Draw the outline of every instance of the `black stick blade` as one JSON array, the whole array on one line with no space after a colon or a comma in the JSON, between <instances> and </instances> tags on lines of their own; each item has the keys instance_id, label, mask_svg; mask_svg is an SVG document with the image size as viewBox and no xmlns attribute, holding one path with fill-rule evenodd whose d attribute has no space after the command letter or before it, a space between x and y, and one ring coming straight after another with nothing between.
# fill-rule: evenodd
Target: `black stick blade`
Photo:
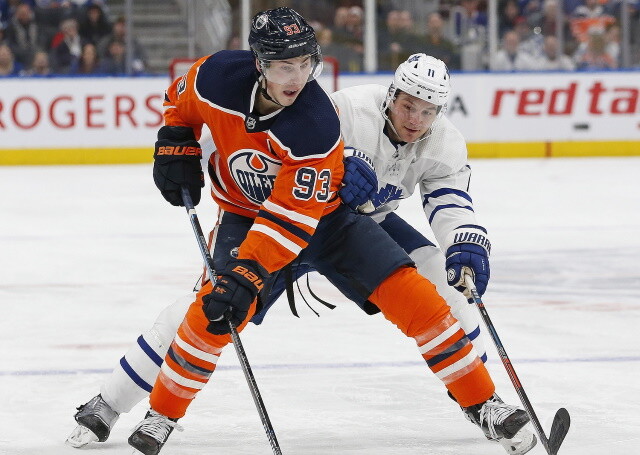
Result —
<instances>
[{"instance_id":1,"label":"black stick blade","mask_svg":"<svg viewBox=\"0 0 640 455\"><path fill-rule=\"evenodd\" d=\"M560 408L556 413L551 428L549 438L549 453L552 455L556 455L568 432L570 427L570 416L568 412L565 408Z\"/></svg>"}]
</instances>

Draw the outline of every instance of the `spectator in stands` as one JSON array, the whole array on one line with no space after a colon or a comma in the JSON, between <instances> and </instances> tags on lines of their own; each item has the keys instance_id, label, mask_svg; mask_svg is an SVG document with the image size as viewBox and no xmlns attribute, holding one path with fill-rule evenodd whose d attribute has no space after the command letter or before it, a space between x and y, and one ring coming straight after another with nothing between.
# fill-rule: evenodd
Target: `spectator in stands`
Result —
<instances>
[{"instance_id":1,"label":"spectator in stands","mask_svg":"<svg viewBox=\"0 0 640 455\"><path fill-rule=\"evenodd\" d=\"M72 74L86 75L97 74L103 70L100 64L96 47L93 43L87 42L83 46L81 55L73 69Z\"/></svg>"},{"instance_id":2,"label":"spectator in stands","mask_svg":"<svg viewBox=\"0 0 640 455\"><path fill-rule=\"evenodd\" d=\"M98 54L101 59L113 60L114 58L110 51L113 41L117 41L121 43L125 50L128 39L126 27L126 21L124 17L120 16L113 25L111 34L103 38L98 45ZM132 63L134 73L138 74L144 71L145 67L145 54L143 48L136 39L132 36L131 45L133 50ZM120 49L114 49L117 55L119 50ZM118 56L116 55L115 59L118 60Z\"/></svg>"},{"instance_id":3,"label":"spectator in stands","mask_svg":"<svg viewBox=\"0 0 640 455\"><path fill-rule=\"evenodd\" d=\"M18 76L22 68L20 64L15 61L13 53L10 47L6 44L0 44L0 76Z\"/></svg>"},{"instance_id":4,"label":"spectator in stands","mask_svg":"<svg viewBox=\"0 0 640 455\"><path fill-rule=\"evenodd\" d=\"M6 30L6 40L12 50L15 60L23 66L28 67L32 61L34 53L44 44L41 42L38 27L34 19L34 14L30 6L25 3L20 3L15 10L15 14L11 20Z\"/></svg>"},{"instance_id":5,"label":"spectator in stands","mask_svg":"<svg viewBox=\"0 0 640 455\"><path fill-rule=\"evenodd\" d=\"M604 8L599 2L599 0L584 0L584 4L577 6L573 13L571 20L571 26L572 34L578 42L585 43L590 39L589 34L590 30L598 28L605 29L614 23L615 19L605 13Z\"/></svg>"},{"instance_id":6,"label":"spectator in stands","mask_svg":"<svg viewBox=\"0 0 640 455\"><path fill-rule=\"evenodd\" d=\"M414 53L414 47L418 41L416 35L413 34L411 16L407 10L392 10L387 13L386 20L386 29L380 30L378 38L378 49L379 59L378 66L380 70L394 71L400 63L401 63Z\"/></svg>"},{"instance_id":7,"label":"spectator in stands","mask_svg":"<svg viewBox=\"0 0 640 455\"><path fill-rule=\"evenodd\" d=\"M543 55L538 60L536 69L543 71L555 70L558 71L575 71L575 64L570 58L558 49L558 39L553 35L549 35L544 38Z\"/></svg>"},{"instance_id":8,"label":"spectator in stands","mask_svg":"<svg viewBox=\"0 0 640 455\"><path fill-rule=\"evenodd\" d=\"M334 15L332 28L334 31L342 29L346 26L349 7L341 6L335 9L335 13Z\"/></svg>"},{"instance_id":9,"label":"spectator in stands","mask_svg":"<svg viewBox=\"0 0 640 455\"><path fill-rule=\"evenodd\" d=\"M541 0L520 0L520 8L522 16L524 16L529 24L533 27L539 22L543 14L543 4Z\"/></svg>"},{"instance_id":10,"label":"spectator in stands","mask_svg":"<svg viewBox=\"0 0 640 455\"><path fill-rule=\"evenodd\" d=\"M112 40L108 46L106 55L102 59L100 67L100 72L105 74L116 75L122 75L126 74L126 49L124 43L118 40Z\"/></svg>"},{"instance_id":11,"label":"spectator in stands","mask_svg":"<svg viewBox=\"0 0 640 455\"><path fill-rule=\"evenodd\" d=\"M99 43L101 39L110 34L112 30L112 26L100 5L96 3L91 3L81 11L79 22L79 31L82 38L86 41L95 45Z\"/></svg>"},{"instance_id":12,"label":"spectator in stands","mask_svg":"<svg viewBox=\"0 0 640 455\"><path fill-rule=\"evenodd\" d=\"M506 32L514 29L518 20L521 20L521 17L519 7L517 0L507 0L504 4L502 8L501 13L499 17L499 25L498 29L500 37L503 37Z\"/></svg>"},{"instance_id":13,"label":"spectator in stands","mask_svg":"<svg viewBox=\"0 0 640 455\"><path fill-rule=\"evenodd\" d=\"M543 53L544 38L540 32L540 29L533 30L531 26L527 20L521 17L517 22L516 26L514 30L518 35L520 44L519 45L519 51L527 54L534 59L538 59L542 57Z\"/></svg>"},{"instance_id":14,"label":"spectator in stands","mask_svg":"<svg viewBox=\"0 0 640 455\"><path fill-rule=\"evenodd\" d=\"M46 77L51 75L51 70L48 53L45 51L40 50L35 52L34 56L29 69L20 73L23 76L42 77Z\"/></svg>"},{"instance_id":15,"label":"spectator in stands","mask_svg":"<svg viewBox=\"0 0 640 455\"><path fill-rule=\"evenodd\" d=\"M460 7L454 8L450 20L453 26L453 39L454 43L460 46L461 62L461 68L466 71L482 70L485 66L486 52L487 19L486 12L479 9L480 4L479 0L462 0Z\"/></svg>"},{"instance_id":16,"label":"spectator in stands","mask_svg":"<svg viewBox=\"0 0 640 455\"><path fill-rule=\"evenodd\" d=\"M572 15L577 18L595 18L604 15L604 8L602 4L600 4L599 0L584 0L584 3L576 7Z\"/></svg>"},{"instance_id":17,"label":"spectator in stands","mask_svg":"<svg viewBox=\"0 0 640 455\"><path fill-rule=\"evenodd\" d=\"M39 32L46 48L50 48L54 37L59 33L61 24L64 20L76 17L77 9L76 5L68 0L35 0L35 4L34 9L36 22L39 28Z\"/></svg>"},{"instance_id":18,"label":"spectator in stands","mask_svg":"<svg viewBox=\"0 0 640 455\"><path fill-rule=\"evenodd\" d=\"M620 27L614 24L607 29L606 34L606 53L610 55L616 64L616 68L621 66L621 56L620 33Z\"/></svg>"},{"instance_id":19,"label":"spectator in stands","mask_svg":"<svg viewBox=\"0 0 640 455\"><path fill-rule=\"evenodd\" d=\"M0 0L0 31L4 30L8 26L10 17L11 17L8 0ZM2 42L2 38L0 35L0 42Z\"/></svg>"},{"instance_id":20,"label":"spectator in stands","mask_svg":"<svg viewBox=\"0 0 640 455\"><path fill-rule=\"evenodd\" d=\"M556 35L558 30L557 16L558 10L558 0L545 0L543 5L542 14L537 22L529 22L535 27L539 27L543 36L552 35ZM568 19L566 15L563 15L563 21L561 25L563 28L563 35L566 39L570 39L571 35L568 23Z\"/></svg>"},{"instance_id":21,"label":"spectator in stands","mask_svg":"<svg viewBox=\"0 0 640 455\"><path fill-rule=\"evenodd\" d=\"M316 32L318 42L324 55L331 56L338 60L341 73L342 72L357 72L361 71L362 56L356 52L351 48L347 46L342 46L338 45L333 42L333 30L329 28L323 28Z\"/></svg>"},{"instance_id":22,"label":"spectator in stands","mask_svg":"<svg viewBox=\"0 0 640 455\"><path fill-rule=\"evenodd\" d=\"M520 51L519 48L519 37L516 31L507 31L503 38L503 46L496 54L495 58L491 65L491 71L530 71L535 69L536 63L534 59L527 54Z\"/></svg>"},{"instance_id":23,"label":"spectator in stands","mask_svg":"<svg viewBox=\"0 0 640 455\"><path fill-rule=\"evenodd\" d=\"M51 56L54 72L61 74L67 74L71 72L73 68L77 67L78 61L80 57L84 43L83 39L79 36L78 24L76 19L70 18L64 20L60 25L60 32L52 39L50 56Z\"/></svg>"},{"instance_id":24,"label":"spectator in stands","mask_svg":"<svg viewBox=\"0 0 640 455\"><path fill-rule=\"evenodd\" d=\"M348 47L360 57L355 63L355 67L352 68L352 72L362 71L362 64L364 49L363 45L364 33L364 24L363 11L360 6L353 6L347 9L346 19L343 26L334 25L332 35L333 41L336 45Z\"/></svg>"},{"instance_id":25,"label":"spectator in stands","mask_svg":"<svg viewBox=\"0 0 640 455\"><path fill-rule=\"evenodd\" d=\"M613 57L606 52L606 37L604 29L598 27L594 27L589 30L589 35L587 43L581 43L574 57L578 70L604 70L617 68L617 64Z\"/></svg>"},{"instance_id":26,"label":"spectator in stands","mask_svg":"<svg viewBox=\"0 0 640 455\"><path fill-rule=\"evenodd\" d=\"M427 30L426 37L421 42L421 52L425 53L444 61L450 70L456 70L460 68L459 56L456 48L453 43L444 37L444 22L442 16L437 12L433 12L427 16Z\"/></svg>"},{"instance_id":27,"label":"spectator in stands","mask_svg":"<svg viewBox=\"0 0 640 455\"><path fill-rule=\"evenodd\" d=\"M446 10L447 4L450 0L418 0L389 0L387 1L378 1L378 10L385 13L382 17L386 17L386 13L390 10L396 10L407 11L412 19L413 22L419 24L427 24L429 14L436 12L440 12L442 17L442 10ZM385 4L389 5L385 11L384 7Z\"/></svg>"}]
</instances>

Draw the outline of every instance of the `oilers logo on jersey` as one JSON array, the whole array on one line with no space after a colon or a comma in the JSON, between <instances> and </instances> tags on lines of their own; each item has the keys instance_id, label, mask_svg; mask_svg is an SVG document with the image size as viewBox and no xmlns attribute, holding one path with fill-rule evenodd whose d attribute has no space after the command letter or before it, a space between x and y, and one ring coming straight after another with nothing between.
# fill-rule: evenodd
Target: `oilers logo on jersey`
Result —
<instances>
[{"instance_id":1,"label":"oilers logo on jersey","mask_svg":"<svg viewBox=\"0 0 640 455\"><path fill-rule=\"evenodd\" d=\"M229 156L228 163L231 175L237 185L248 199L259 205L263 203L271 194L276 176L281 167L281 162L259 151L250 149L242 149Z\"/></svg>"}]
</instances>

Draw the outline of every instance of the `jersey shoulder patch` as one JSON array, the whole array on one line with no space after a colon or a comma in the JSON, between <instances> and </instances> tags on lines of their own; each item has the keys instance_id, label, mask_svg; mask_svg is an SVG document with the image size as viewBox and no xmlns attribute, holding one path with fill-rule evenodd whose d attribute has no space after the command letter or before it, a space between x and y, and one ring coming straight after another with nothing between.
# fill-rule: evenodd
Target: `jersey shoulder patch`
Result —
<instances>
[{"instance_id":1,"label":"jersey shoulder patch","mask_svg":"<svg viewBox=\"0 0 640 455\"><path fill-rule=\"evenodd\" d=\"M292 155L297 158L303 158L328 154L334 148L340 137L340 123L333 103L327 94L316 81L310 81L305 87L293 105L285 108L271 127L271 132L282 145L290 150Z\"/></svg>"},{"instance_id":2,"label":"jersey shoulder patch","mask_svg":"<svg viewBox=\"0 0 640 455\"><path fill-rule=\"evenodd\" d=\"M224 108L243 113L248 108L253 87L257 79L257 71L254 63L254 59L250 51L232 51L224 50L213 54L200 65L195 84L195 88L200 96L208 101Z\"/></svg>"}]
</instances>

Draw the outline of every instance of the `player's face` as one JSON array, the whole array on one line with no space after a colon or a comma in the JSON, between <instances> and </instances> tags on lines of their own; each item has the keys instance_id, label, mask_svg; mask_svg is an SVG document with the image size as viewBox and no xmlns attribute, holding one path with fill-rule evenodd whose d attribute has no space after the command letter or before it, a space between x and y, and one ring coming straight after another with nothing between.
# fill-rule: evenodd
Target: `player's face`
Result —
<instances>
[{"instance_id":1,"label":"player's face","mask_svg":"<svg viewBox=\"0 0 640 455\"><path fill-rule=\"evenodd\" d=\"M284 106L289 106L294 102L309 79L313 66L313 62L311 56L303 56L285 60L270 61L263 69L267 84L267 93Z\"/></svg>"},{"instance_id":2,"label":"player's face","mask_svg":"<svg viewBox=\"0 0 640 455\"><path fill-rule=\"evenodd\" d=\"M421 138L431 127L437 116L437 106L429 102L403 92L402 91L390 105L388 114L392 124L397 134L393 139L405 142L414 142Z\"/></svg>"}]
</instances>

